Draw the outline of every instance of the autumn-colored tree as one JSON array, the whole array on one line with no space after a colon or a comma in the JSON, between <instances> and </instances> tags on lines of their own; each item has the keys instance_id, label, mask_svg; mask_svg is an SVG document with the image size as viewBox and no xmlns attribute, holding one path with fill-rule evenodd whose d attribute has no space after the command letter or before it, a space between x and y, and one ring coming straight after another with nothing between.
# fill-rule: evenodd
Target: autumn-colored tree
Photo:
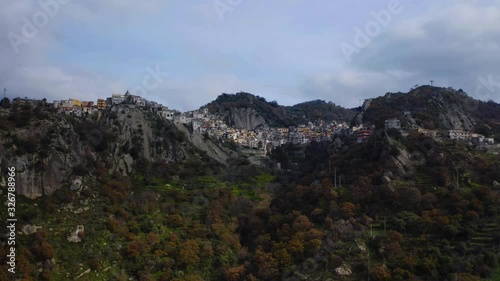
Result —
<instances>
[{"instance_id":1,"label":"autumn-colored tree","mask_svg":"<svg viewBox=\"0 0 500 281\"><path fill-rule=\"evenodd\" d=\"M182 265L188 266L190 265L194 265L198 263L200 258L199 256L200 252L200 248L199 243L195 240L191 239L186 241L180 246L179 256L178 254L177 262Z\"/></svg>"},{"instance_id":2,"label":"autumn-colored tree","mask_svg":"<svg viewBox=\"0 0 500 281\"><path fill-rule=\"evenodd\" d=\"M259 281L259 279L252 274L249 274L245 280L246 281Z\"/></svg>"},{"instance_id":3,"label":"autumn-colored tree","mask_svg":"<svg viewBox=\"0 0 500 281\"><path fill-rule=\"evenodd\" d=\"M214 201L209 207L207 211L206 219L206 223L208 224L221 223L224 215L224 208L222 204L217 201Z\"/></svg>"},{"instance_id":4,"label":"autumn-colored tree","mask_svg":"<svg viewBox=\"0 0 500 281\"><path fill-rule=\"evenodd\" d=\"M7 272L8 267L7 266L4 266L0 267L0 280L9 280L9 277L7 273L8 271Z\"/></svg>"},{"instance_id":5,"label":"autumn-colored tree","mask_svg":"<svg viewBox=\"0 0 500 281\"><path fill-rule=\"evenodd\" d=\"M111 216L108 221L108 229L113 233L115 233L121 236L126 236L129 232L129 230L126 224L123 220L119 219L114 218L116 217Z\"/></svg>"},{"instance_id":6,"label":"autumn-colored tree","mask_svg":"<svg viewBox=\"0 0 500 281\"><path fill-rule=\"evenodd\" d=\"M396 259L402 256L403 256L403 250L399 242L395 241L388 241L385 245L384 257L393 259L395 258Z\"/></svg>"},{"instance_id":7,"label":"autumn-colored tree","mask_svg":"<svg viewBox=\"0 0 500 281\"><path fill-rule=\"evenodd\" d=\"M35 265L29 260L32 258L32 254L25 248L23 248L17 258L16 266L18 271L26 274L26 275L33 272L36 268ZM0 280L8 280L6 279L1 279L0 277Z\"/></svg>"},{"instance_id":8,"label":"autumn-colored tree","mask_svg":"<svg viewBox=\"0 0 500 281\"><path fill-rule=\"evenodd\" d=\"M289 267L294 264L293 263L293 258L291 254L288 251L285 244L281 242L274 244L272 250L273 257L278 261L280 269L283 269Z\"/></svg>"},{"instance_id":9,"label":"autumn-colored tree","mask_svg":"<svg viewBox=\"0 0 500 281\"><path fill-rule=\"evenodd\" d=\"M184 224L184 220L183 217L179 214L173 214L167 216L167 224L172 227L179 227L183 225Z\"/></svg>"},{"instance_id":10,"label":"autumn-colored tree","mask_svg":"<svg viewBox=\"0 0 500 281\"><path fill-rule=\"evenodd\" d=\"M146 241L149 246L152 246L158 244L160 241L160 236L157 234L153 232L149 232L146 237Z\"/></svg>"},{"instance_id":11,"label":"autumn-colored tree","mask_svg":"<svg viewBox=\"0 0 500 281\"><path fill-rule=\"evenodd\" d=\"M175 234L171 234L169 238L167 243L168 243L169 246L173 248L177 247L177 246L180 242L180 238Z\"/></svg>"},{"instance_id":12,"label":"autumn-colored tree","mask_svg":"<svg viewBox=\"0 0 500 281\"><path fill-rule=\"evenodd\" d=\"M292 227L294 231L297 231L308 230L313 227L313 223L311 222L310 221L307 216L303 215L299 215L294 221Z\"/></svg>"},{"instance_id":13,"label":"autumn-colored tree","mask_svg":"<svg viewBox=\"0 0 500 281\"><path fill-rule=\"evenodd\" d=\"M476 276L469 273L459 273L457 277L457 281L479 281L481 280L479 276Z\"/></svg>"},{"instance_id":14,"label":"autumn-colored tree","mask_svg":"<svg viewBox=\"0 0 500 281\"><path fill-rule=\"evenodd\" d=\"M224 280L229 281L239 281L245 270L244 264L239 266L225 269L222 270L222 274L224 278Z\"/></svg>"},{"instance_id":15,"label":"autumn-colored tree","mask_svg":"<svg viewBox=\"0 0 500 281\"><path fill-rule=\"evenodd\" d=\"M294 256L302 256L303 253L305 248L303 241L295 237L294 237L287 242L287 251L288 251Z\"/></svg>"},{"instance_id":16,"label":"autumn-colored tree","mask_svg":"<svg viewBox=\"0 0 500 281\"><path fill-rule=\"evenodd\" d=\"M278 276L279 272L278 265L278 261L270 253L266 253L261 247L257 248L255 253L255 257L257 268L257 275L261 278L265 280L271 280Z\"/></svg>"},{"instance_id":17,"label":"autumn-colored tree","mask_svg":"<svg viewBox=\"0 0 500 281\"><path fill-rule=\"evenodd\" d=\"M182 278L175 278L171 281L206 281L199 275L187 275Z\"/></svg>"},{"instance_id":18,"label":"autumn-colored tree","mask_svg":"<svg viewBox=\"0 0 500 281\"><path fill-rule=\"evenodd\" d=\"M321 183L322 183L322 186L327 189L331 189L333 187L332 180L329 178L324 178Z\"/></svg>"},{"instance_id":19,"label":"autumn-colored tree","mask_svg":"<svg viewBox=\"0 0 500 281\"><path fill-rule=\"evenodd\" d=\"M449 218L445 215L443 215L441 211L438 209L433 209L429 211L424 211L422 214L422 221L426 227L431 228L438 227L443 227L449 224Z\"/></svg>"},{"instance_id":20,"label":"autumn-colored tree","mask_svg":"<svg viewBox=\"0 0 500 281\"><path fill-rule=\"evenodd\" d=\"M341 209L344 215L348 217L353 217L355 213L356 207L353 203L349 202L344 202L342 205Z\"/></svg>"},{"instance_id":21,"label":"autumn-colored tree","mask_svg":"<svg viewBox=\"0 0 500 281\"><path fill-rule=\"evenodd\" d=\"M391 273L387 268L386 266L376 266L371 268L370 273L371 280L378 281L387 281L391 280Z\"/></svg>"},{"instance_id":22,"label":"autumn-colored tree","mask_svg":"<svg viewBox=\"0 0 500 281\"><path fill-rule=\"evenodd\" d=\"M394 241L399 243L403 242L405 236L397 231L392 230L388 232L387 237L389 240L390 241Z\"/></svg>"},{"instance_id":23,"label":"autumn-colored tree","mask_svg":"<svg viewBox=\"0 0 500 281\"><path fill-rule=\"evenodd\" d=\"M55 252L52 246L52 245L47 242L42 242L41 245L41 255L42 255L44 259L51 259L55 257Z\"/></svg>"},{"instance_id":24,"label":"autumn-colored tree","mask_svg":"<svg viewBox=\"0 0 500 281\"><path fill-rule=\"evenodd\" d=\"M408 271L412 272L414 268L417 264L415 257L411 256L404 256L404 257L400 259L400 266L404 269L408 270Z\"/></svg>"},{"instance_id":25,"label":"autumn-colored tree","mask_svg":"<svg viewBox=\"0 0 500 281\"><path fill-rule=\"evenodd\" d=\"M142 244L138 239L134 239L133 241L127 243L127 253L129 257L134 258L140 255L140 254L143 249L141 248Z\"/></svg>"},{"instance_id":26,"label":"autumn-colored tree","mask_svg":"<svg viewBox=\"0 0 500 281\"><path fill-rule=\"evenodd\" d=\"M315 222L322 222L322 221L324 218L324 213L323 209L319 208L315 208L311 213L311 217L314 221Z\"/></svg>"},{"instance_id":27,"label":"autumn-colored tree","mask_svg":"<svg viewBox=\"0 0 500 281\"><path fill-rule=\"evenodd\" d=\"M148 272L141 272L139 276L139 281L155 281L156 279L154 275Z\"/></svg>"},{"instance_id":28,"label":"autumn-colored tree","mask_svg":"<svg viewBox=\"0 0 500 281\"><path fill-rule=\"evenodd\" d=\"M132 186L130 179L123 177L119 176L103 184L101 188L101 194L109 199L112 203L116 203L121 202L127 197L128 193Z\"/></svg>"},{"instance_id":29,"label":"autumn-colored tree","mask_svg":"<svg viewBox=\"0 0 500 281\"><path fill-rule=\"evenodd\" d=\"M278 236L283 238L290 237L292 234L292 230L289 224L288 223L284 223L277 231L277 234Z\"/></svg>"}]
</instances>

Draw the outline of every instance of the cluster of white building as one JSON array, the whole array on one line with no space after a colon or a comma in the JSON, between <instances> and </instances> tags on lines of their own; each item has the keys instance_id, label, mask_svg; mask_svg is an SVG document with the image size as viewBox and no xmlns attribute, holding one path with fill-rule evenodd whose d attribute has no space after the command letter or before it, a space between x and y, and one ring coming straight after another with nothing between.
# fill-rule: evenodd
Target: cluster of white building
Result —
<instances>
[{"instance_id":1,"label":"cluster of white building","mask_svg":"<svg viewBox=\"0 0 500 281\"><path fill-rule=\"evenodd\" d=\"M81 116L106 109L112 106L122 104L132 104L153 112L165 119L175 123L191 125L194 133L205 134L223 140L230 140L242 146L266 150L275 147L288 143L299 144L305 144L312 141L327 141L332 139L335 134L341 133L354 135L360 143L373 135L374 127L355 126L350 129L346 123L331 122L327 123L322 121L300 125L296 127L275 128L265 127L260 127L254 130L248 130L233 128L227 125L220 117L210 113L208 108L185 112L178 111L136 95L131 95L128 91L124 94L115 94L105 99L98 99L96 104L92 101L83 101L72 99L56 101L52 103L53 108L66 113ZM483 135L461 130L450 130L446 132L441 132L419 128L413 128L417 133L421 133L437 139L446 137L452 140L458 140L470 142L482 145L489 145L494 144L494 138L488 138ZM406 135L410 132L402 130L402 125L400 120L396 118L385 120L385 129L396 129ZM20 100L38 104L39 100L30 100L26 98ZM404 112L406 117L411 118L411 112Z\"/></svg>"},{"instance_id":2,"label":"cluster of white building","mask_svg":"<svg viewBox=\"0 0 500 281\"><path fill-rule=\"evenodd\" d=\"M288 143L300 144L304 144L314 140L331 140L332 136L341 130L347 129L348 125L344 123L339 124L335 122L327 123L321 121L315 124L311 122L295 127L278 128L262 127L251 130L232 128L217 116L209 112L208 107L203 109L174 114L172 118L165 118L175 123L192 124L193 132L201 134L206 134L210 136L224 141L229 140L246 147L262 149L264 150Z\"/></svg>"},{"instance_id":3,"label":"cluster of white building","mask_svg":"<svg viewBox=\"0 0 500 281\"><path fill-rule=\"evenodd\" d=\"M449 130L446 132L439 132L435 130L430 130L419 128L414 130L419 133L423 133L425 135L438 139L438 135L442 136L447 137L452 140L457 140L475 143L476 144L484 144L491 145L495 143L494 138L490 138L483 136L485 135L475 133L471 133L467 131L461 130ZM385 129L396 129L402 132L402 128L400 120L396 118L385 120ZM405 115L409 115L406 112Z\"/></svg>"},{"instance_id":4,"label":"cluster of white building","mask_svg":"<svg viewBox=\"0 0 500 281\"><path fill-rule=\"evenodd\" d=\"M467 131L459 130L449 130L448 133L449 138L453 140L471 141L471 142L476 143L483 144L481 143L490 144L494 144L494 138L488 138L481 134L471 133Z\"/></svg>"},{"instance_id":5,"label":"cluster of white building","mask_svg":"<svg viewBox=\"0 0 500 281\"><path fill-rule=\"evenodd\" d=\"M57 110L80 117L85 114L91 114L91 113L110 108L111 106L125 103L130 104L134 104L138 106L157 113L166 119L173 120L175 115L181 113L175 110L171 110L167 107L157 103L158 102L151 101L136 95L131 95L128 91L124 94L112 94L112 96L105 99L98 99L96 104L92 101L80 101L80 100L71 98L67 100L57 100L53 101L52 106Z\"/></svg>"}]
</instances>

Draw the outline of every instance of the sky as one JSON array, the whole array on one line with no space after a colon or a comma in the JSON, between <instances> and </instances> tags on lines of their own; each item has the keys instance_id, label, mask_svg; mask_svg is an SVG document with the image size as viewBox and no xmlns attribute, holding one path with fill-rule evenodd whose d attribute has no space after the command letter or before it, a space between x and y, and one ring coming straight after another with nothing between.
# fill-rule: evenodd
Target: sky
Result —
<instances>
[{"instance_id":1,"label":"sky","mask_svg":"<svg viewBox=\"0 0 500 281\"><path fill-rule=\"evenodd\" d=\"M255 1L245 0L153 0L143 1L121 0L21 0L0 0L0 89L6 88L8 97L46 98L50 101L72 98L83 100L95 100L128 91L181 111L193 110L213 100L222 93L248 92L285 105L318 99L329 101L345 107L357 107L362 100L383 95L388 92L406 92L416 85L431 84L463 90L476 99L500 101L500 0L483 1L471 0L386 0L361 1L319 0L314 1L296 0Z\"/></svg>"}]
</instances>

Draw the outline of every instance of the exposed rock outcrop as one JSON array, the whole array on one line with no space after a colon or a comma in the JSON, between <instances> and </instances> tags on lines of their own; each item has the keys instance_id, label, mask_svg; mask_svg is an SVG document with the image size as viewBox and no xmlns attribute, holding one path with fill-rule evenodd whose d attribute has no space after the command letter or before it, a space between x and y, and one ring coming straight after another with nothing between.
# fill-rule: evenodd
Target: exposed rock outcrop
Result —
<instances>
[{"instance_id":1,"label":"exposed rock outcrop","mask_svg":"<svg viewBox=\"0 0 500 281\"><path fill-rule=\"evenodd\" d=\"M343 276L350 276L352 274L352 270L350 268L347 264L345 264L335 269L335 273L338 275Z\"/></svg>"},{"instance_id":2,"label":"exposed rock outcrop","mask_svg":"<svg viewBox=\"0 0 500 281\"><path fill-rule=\"evenodd\" d=\"M207 153L207 155L223 165L226 165L228 160L238 156L237 152L226 147L219 145L209 138L205 138L202 134L191 133L183 124L177 124L177 128L187 136L190 143L194 145L197 148Z\"/></svg>"},{"instance_id":3,"label":"exposed rock outcrop","mask_svg":"<svg viewBox=\"0 0 500 281\"><path fill-rule=\"evenodd\" d=\"M82 241L79 235L81 232L83 235L84 231L84 226L82 225L78 225L75 230L70 231L70 233L68 237L67 238L68 241L74 243L78 243Z\"/></svg>"},{"instance_id":4,"label":"exposed rock outcrop","mask_svg":"<svg viewBox=\"0 0 500 281\"><path fill-rule=\"evenodd\" d=\"M81 179L80 178L76 178L72 183L70 187L70 190L74 191L78 190L82 187L82 183L83 184Z\"/></svg>"},{"instance_id":5,"label":"exposed rock outcrop","mask_svg":"<svg viewBox=\"0 0 500 281\"><path fill-rule=\"evenodd\" d=\"M26 235L29 235L35 233L37 230L42 228L41 226L31 225L25 225L21 228L21 232Z\"/></svg>"},{"instance_id":6,"label":"exposed rock outcrop","mask_svg":"<svg viewBox=\"0 0 500 281\"><path fill-rule=\"evenodd\" d=\"M258 127L267 125L266 121L263 116L260 115L255 109L251 108L231 108L229 115L229 122L236 128L250 130L252 130Z\"/></svg>"},{"instance_id":7,"label":"exposed rock outcrop","mask_svg":"<svg viewBox=\"0 0 500 281\"><path fill-rule=\"evenodd\" d=\"M212 142L203 141L201 136L190 136L185 132L180 131L174 124L161 118L153 112L146 112L133 105L119 105L101 113L99 118L88 117L76 118L59 113L47 113L46 117L31 121L26 126L6 132L0 130L0 166L2 170L12 166L16 167L17 194L32 198L49 195L61 188L81 190L86 177L91 176L97 162L106 167L109 172L117 172L127 175L133 172L138 161L157 162L177 162L190 158L199 152L198 147L223 164L231 155ZM5 181L5 172L0 177L0 182ZM189 141L193 142L194 146Z\"/></svg>"}]
</instances>

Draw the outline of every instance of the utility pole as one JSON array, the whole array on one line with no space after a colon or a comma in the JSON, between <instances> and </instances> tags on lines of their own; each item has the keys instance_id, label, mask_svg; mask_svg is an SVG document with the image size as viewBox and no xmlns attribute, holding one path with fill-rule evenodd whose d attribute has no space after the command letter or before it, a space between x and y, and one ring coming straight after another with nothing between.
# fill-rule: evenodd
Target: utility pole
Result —
<instances>
[{"instance_id":1,"label":"utility pole","mask_svg":"<svg viewBox=\"0 0 500 281\"><path fill-rule=\"evenodd\" d=\"M4 99L6 96L6 91L7 91L5 87L4 89Z\"/></svg>"}]
</instances>

